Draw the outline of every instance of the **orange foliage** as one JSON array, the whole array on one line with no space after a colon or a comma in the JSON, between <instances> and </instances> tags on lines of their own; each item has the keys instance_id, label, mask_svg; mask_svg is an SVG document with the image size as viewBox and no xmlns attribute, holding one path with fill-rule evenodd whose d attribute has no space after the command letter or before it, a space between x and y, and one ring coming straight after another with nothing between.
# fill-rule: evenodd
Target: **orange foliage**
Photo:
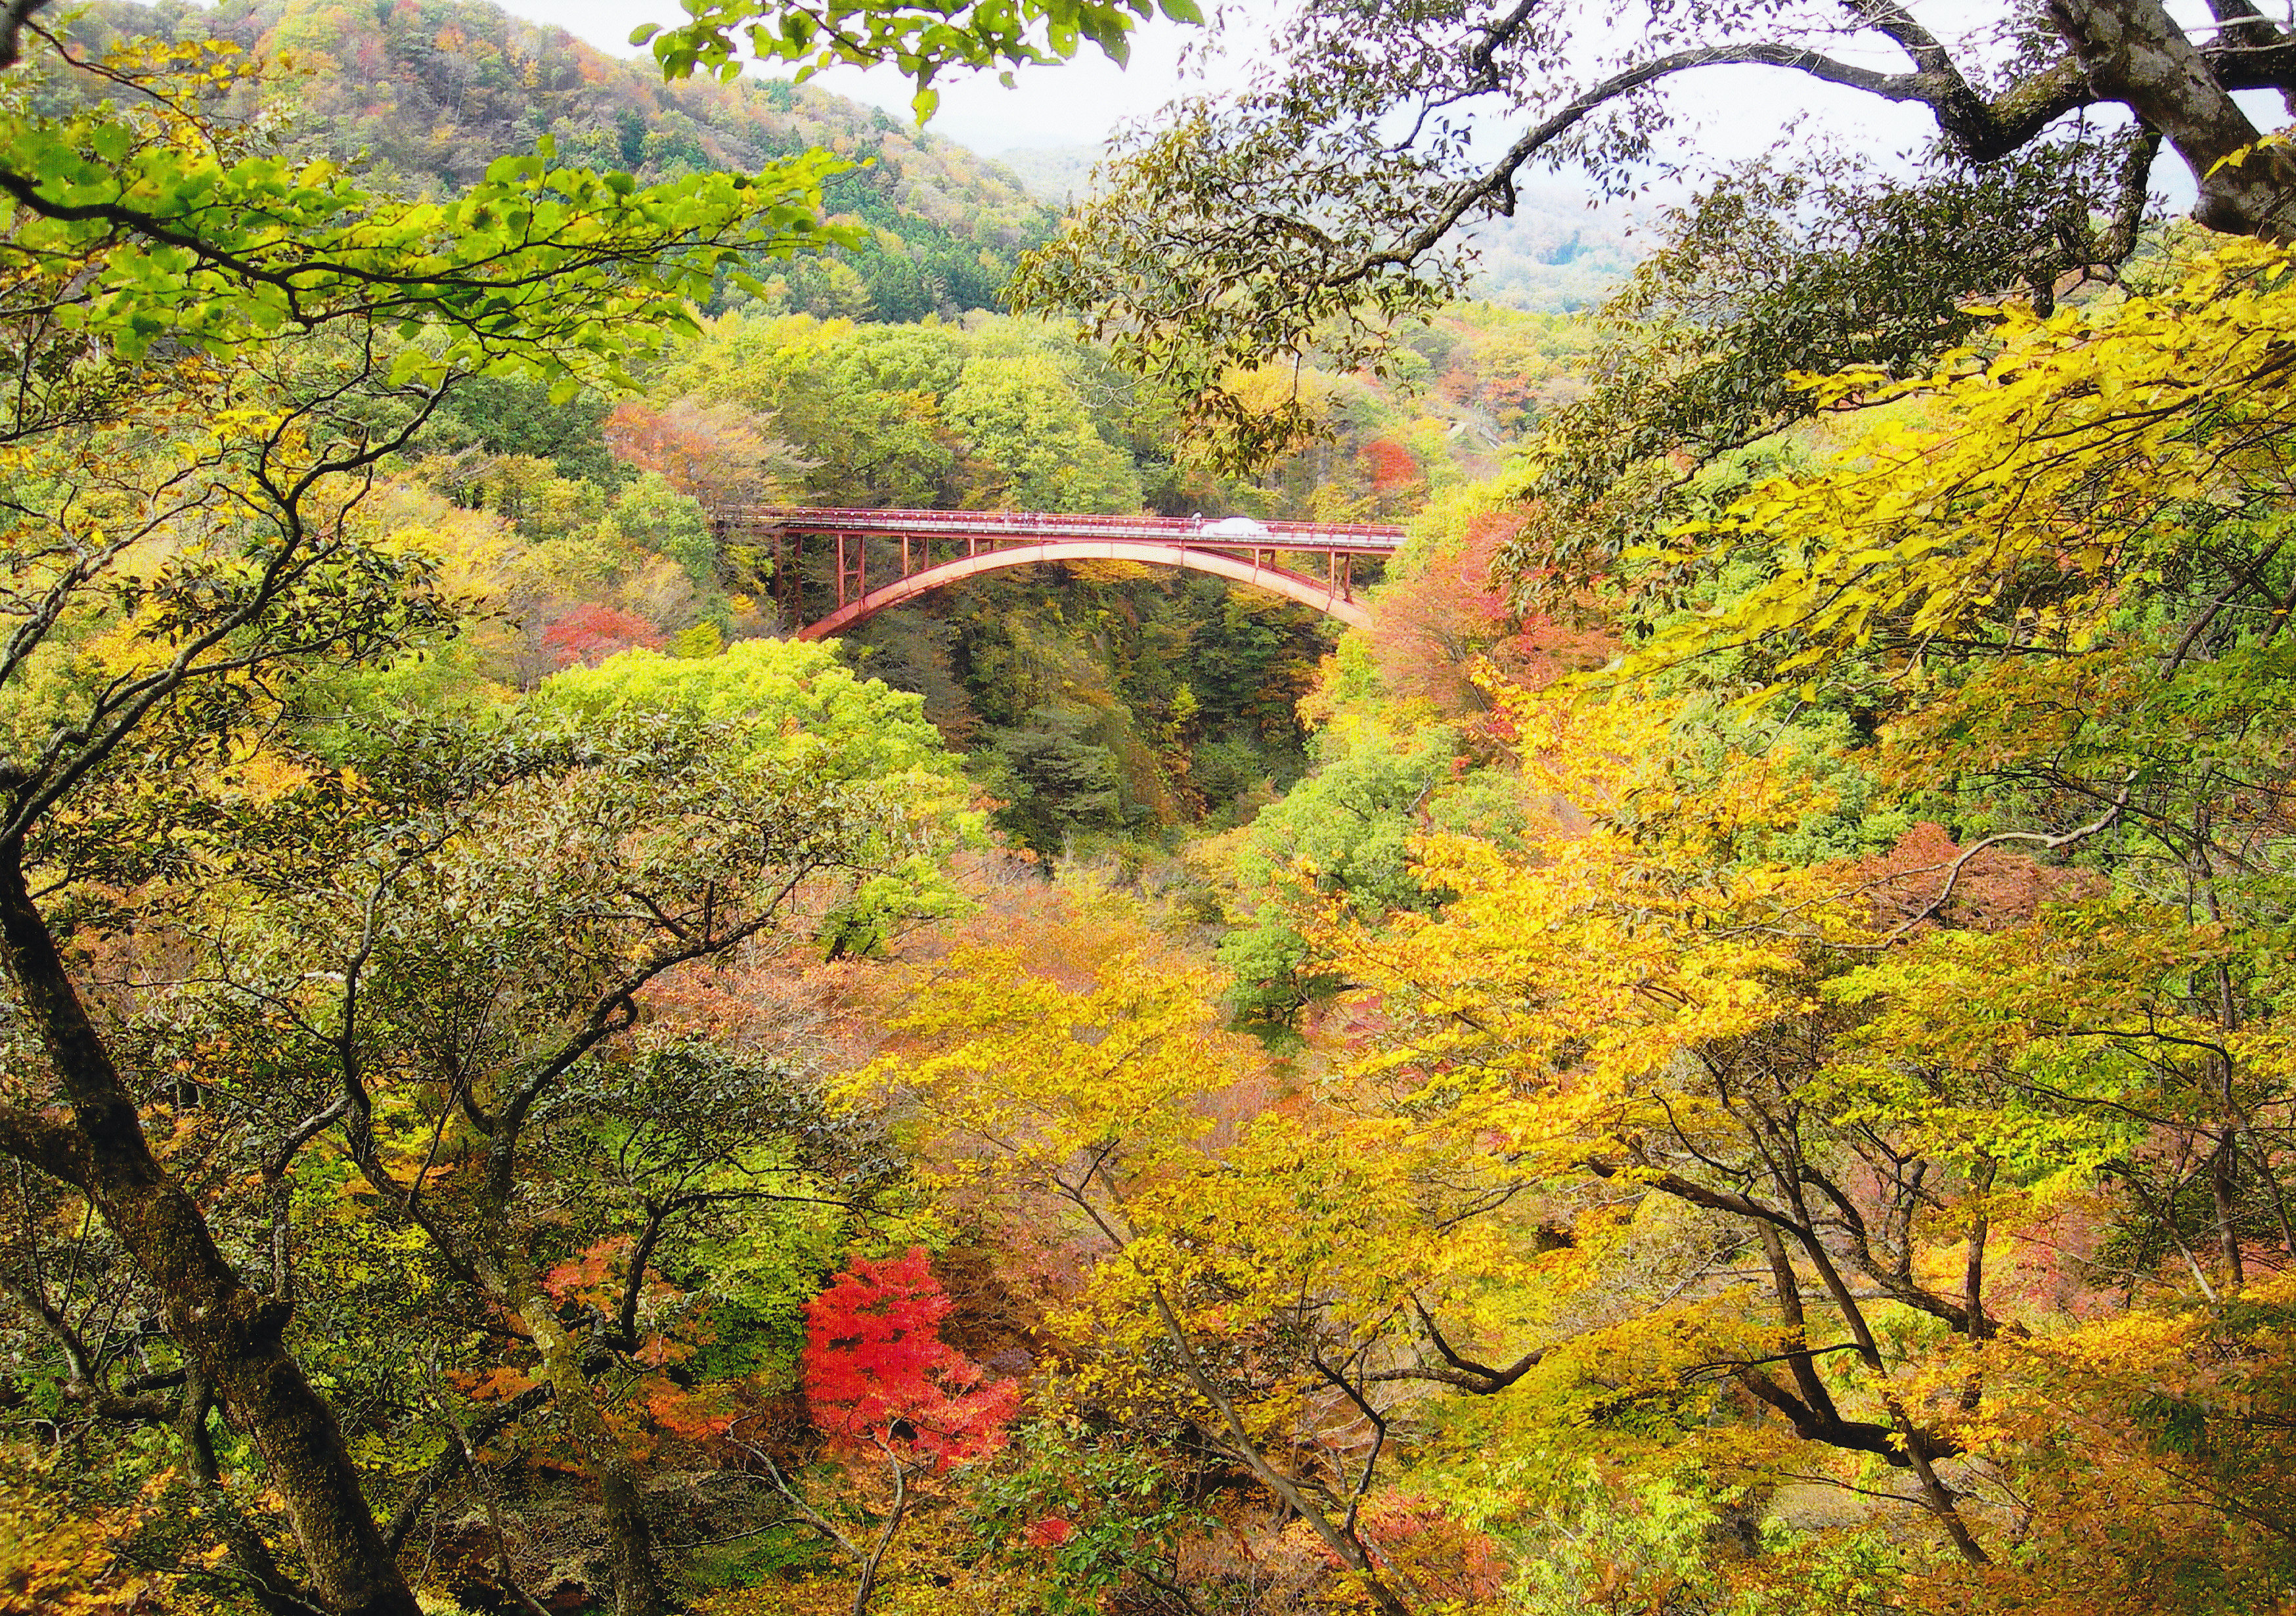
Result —
<instances>
[{"instance_id":1,"label":"orange foliage","mask_svg":"<svg viewBox=\"0 0 2296 1616\"><path fill-rule=\"evenodd\" d=\"M514 1398L538 1383L537 1378L510 1366L497 1366L463 1388L467 1396L479 1401L507 1400Z\"/></svg>"},{"instance_id":2,"label":"orange foliage","mask_svg":"<svg viewBox=\"0 0 2296 1616\"><path fill-rule=\"evenodd\" d=\"M684 1389L662 1378L647 1381L644 1390L644 1407L653 1423L666 1435L686 1441L702 1441L722 1434L731 1426L737 1414L721 1387Z\"/></svg>"},{"instance_id":3,"label":"orange foliage","mask_svg":"<svg viewBox=\"0 0 2296 1616\"><path fill-rule=\"evenodd\" d=\"M1409 449L1390 439L1378 439L1364 446L1358 455L1374 492L1386 495L1414 485L1422 480L1421 468Z\"/></svg>"},{"instance_id":4,"label":"orange foliage","mask_svg":"<svg viewBox=\"0 0 2296 1616\"><path fill-rule=\"evenodd\" d=\"M2004 847L1985 848L1966 856L1940 824L1923 820L1908 830L1890 849L1854 866L1878 922L1893 926L1923 915L1918 928L1953 927L1990 931L2029 922L2045 903L2071 901L2101 890L2101 880L2089 873L2043 865Z\"/></svg>"},{"instance_id":5,"label":"orange foliage","mask_svg":"<svg viewBox=\"0 0 2296 1616\"><path fill-rule=\"evenodd\" d=\"M619 402L603 423L604 440L616 458L640 470L660 472L675 488L714 510L758 502L768 496L776 463L788 460L791 450L767 439L750 416L734 406L680 398L660 408L635 398Z\"/></svg>"},{"instance_id":6,"label":"orange foliage","mask_svg":"<svg viewBox=\"0 0 2296 1616\"><path fill-rule=\"evenodd\" d=\"M1059 1516L1046 1516L1029 1524L1022 1532L1023 1540L1031 1547L1041 1549L1056 1548L1072 1539L1076 1530L1071 1522Z\"/></svg>"},{"instance_id":7,"label":"orange foliage","mask_svg":"<svg viewBox=\"0 0 2296 1616\"><path fill-rule=\"evenodd\" d=\"M597 1292L606 1284L618 1258L634 1243L628 1236L616 1236L596 1243L574 1259L553 1267L545 1277L545 1289L554 1299L562 1301L583 1292Z\"/></svg>"},{"instance_id":8,"label":"orange foliage","mask_svg":"<svg viewBox=\"0 0 2296 1616\"><path fill-rule=\"evenodd\" d=\"M159 1500L176 1482L173 1470L157 1473L131 1507L78 1512L41 1481L39 1467L52 1462L44 1457L34 1462L32 1487L15 1481L0 1481L0 1616L142 1616L170 1607L161 1580L136 1564L127 1541L152 1517ZM215 1563L212 1551L204 1563Z\"/></svg>"},{"instance_id":9,"label":"orange foliage","mask_svg":"<svg viewBox=\"0 0 2296 1616\"><path fill-rule=\"evenodd\" d=\"M1439 1505L1414 1494L1394 1492L1367 1501L1359 1520L1362 1535L1382 1565L1399 1573L1401 1581L1446 1601L1482 1601L1496 1598L1505 1583L1507 1567L1497 1544L1486 1534L1458 1522Z\"/></svg>"},{"instance_id":10,"label":"orange foliage","mask_svg":"<svg viewBox=\"0 0 2296 1616\"><path fill-rule=\"evenodd\" d=\"M1478 660L1485 660L1508 683L1526 690L1540 690L1565 675L1601 666L1617 652L1617 642L1601 629L1573 627L1546 614L1519 611L1492 580L1493 560L1526 519L1520 511L1481 512L1469 521L1464 541L1427 558L1417 572L1389 582L1374 599L1371 644L1383 679L1398 697L1427 702L1447 718L1487 713L1489 706L1474 682ZM1485 722L1503 731L1504 718L1492 712Z\"/></svg>"}]
</instances>

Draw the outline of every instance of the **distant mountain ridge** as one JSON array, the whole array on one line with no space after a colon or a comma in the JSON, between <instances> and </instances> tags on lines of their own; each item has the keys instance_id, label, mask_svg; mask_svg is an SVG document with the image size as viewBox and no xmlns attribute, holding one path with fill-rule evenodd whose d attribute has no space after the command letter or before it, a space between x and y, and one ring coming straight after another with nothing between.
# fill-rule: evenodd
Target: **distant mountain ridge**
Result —
<instances>
[{"instance_id":1,"label":"distant mountain ridge","mask_svg":"<svg viewBox=\"0 0 2296 1616\"><path fill-rule=\"evenodd\" d=\"M226 0L212 8L99 0L72 27L81 43L98 47L124 34L217 38L296 63L304 72L294 82L307 139L341 159L364 159L407 190L451 189L477 178L493 158L551 135L563 160L654 178L704 168L748 169L817 144L865 166L832 182L830 209L873 227L877 243L858 252L775 267L795 308L819 315L902 321L994 306L1016 255L1050 234L1057 216L1010 174L966 148L920 131L888 113L807 86L753 76L726 85L703 79L666 85L650 62L613 59L557 28L521 21L481 0Z\"/></svg>"}]
</instances>

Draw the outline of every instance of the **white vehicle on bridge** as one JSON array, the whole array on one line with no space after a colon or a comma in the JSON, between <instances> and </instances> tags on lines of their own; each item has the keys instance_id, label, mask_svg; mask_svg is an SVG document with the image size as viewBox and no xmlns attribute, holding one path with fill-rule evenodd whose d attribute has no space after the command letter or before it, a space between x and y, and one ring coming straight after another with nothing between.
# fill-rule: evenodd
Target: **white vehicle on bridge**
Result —
<instances>
[{"instance_id":1,"label":"white vehicle on bridge","mask_svg":"<svg viewBox=\"0 0 2296 1616\"><path fill-rule=\"evenodd\" d=\"M1271 529L1262 523L1248 517L1233 516L1205 523L1199 518L1199 533L1203 538L1247 541L1267 540L1272 537Z\"/></svg>"}]
</instances>

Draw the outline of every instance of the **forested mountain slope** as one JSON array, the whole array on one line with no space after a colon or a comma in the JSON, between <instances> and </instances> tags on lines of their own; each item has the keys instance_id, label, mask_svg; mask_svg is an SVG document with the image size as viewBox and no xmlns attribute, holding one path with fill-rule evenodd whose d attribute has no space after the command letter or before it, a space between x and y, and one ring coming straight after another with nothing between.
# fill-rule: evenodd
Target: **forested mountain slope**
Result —
<instances>
[{"instance_id":1,"label":"forested mountain slope","mask_svg":"<svg viewBox=\"0 0 2296 1616\"><path fill-rule=\"evenodd\" d=\"M399 0L376 4L325 4L325 0L227 0L212 9L182 4L149 7L102 0L74 26L92 45L135 34L226 40L254 53L293 64L287 136L346 160L365 158L377 181L419 193L469 185L496 159L550 135L565 163L627 170L647 180L717 168L743 171L812 147L824 148L857 166L829 184L828 207L875 232L873 244L825 259L799 259L783 267L792 306L824 316L901 320L993 306L1016 253L1050 232L1054 215L993 163L879 111L809 87L758 78L665 83L647 63L611 58L559 29L523 21L481 0Z\"/></svg>"}]
</instances>

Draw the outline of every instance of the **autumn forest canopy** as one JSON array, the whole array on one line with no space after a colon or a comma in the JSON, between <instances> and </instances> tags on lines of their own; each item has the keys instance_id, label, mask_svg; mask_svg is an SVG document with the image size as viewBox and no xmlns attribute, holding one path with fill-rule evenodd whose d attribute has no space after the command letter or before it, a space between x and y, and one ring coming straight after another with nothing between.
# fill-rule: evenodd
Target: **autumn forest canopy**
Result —
<instances>
[{"instance_id":1,"label":"autumn forest canopy","mask_svg":"<svg viewBox=\"0 0 2296 1616\"><path fill-rule=\"evenodd\" d=\"M0 1L0 1612L82 1616L933 1616L2228 1615L2296 1608L2296 33L2243 0L2030 0L1986 14L1913 0L1349 3L1208 17L1190 0L696 0L621 60L473 0ZM813 643L794 637L842 563L776 546L758 513L789 504L1402 524L1404 549L1358 575L1368 629L1207 576L1107 560L992 572ZM964 74L1048 75L1152 23L1246 63L1115 143L1063 203L929 130L940 86ZM1934 139L1901 162L1796 128L1747 161L1698 150L1720 84L1913 109ZM1632 264L1554 276L1599 233L1534 217L1557 185L1639 209ZM922 123L856 106L808 81L840 62L906 75Z\"/></svg>"}]
</instances>

